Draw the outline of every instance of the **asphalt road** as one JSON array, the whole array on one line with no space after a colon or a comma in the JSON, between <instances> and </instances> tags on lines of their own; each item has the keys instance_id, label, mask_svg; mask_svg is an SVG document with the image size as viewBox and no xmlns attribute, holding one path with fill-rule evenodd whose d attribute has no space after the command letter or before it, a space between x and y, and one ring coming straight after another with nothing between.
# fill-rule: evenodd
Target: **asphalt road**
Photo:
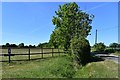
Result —
<instances>
[{"instance_id":1,"label":"asphalt road","mask_svg":"<svg viewBox=\"0 0 120 80\"><path fill-rule=\"evenodd\" d=\"M94 56L97 56L106 60L110 60L115 62L116 63L120 64L120 56L118 56L110 54L102 54L98 53L100 54L94 54Z\"/></svg>"}]
</instances>

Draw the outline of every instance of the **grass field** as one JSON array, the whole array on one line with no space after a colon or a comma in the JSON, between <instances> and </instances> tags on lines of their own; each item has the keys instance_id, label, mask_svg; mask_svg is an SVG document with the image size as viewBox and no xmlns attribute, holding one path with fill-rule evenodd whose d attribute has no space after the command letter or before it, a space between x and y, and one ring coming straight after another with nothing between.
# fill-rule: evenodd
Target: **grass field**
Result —
<instances>
[{"instance_id":1,"label":"grass field","mask_svg":"<svg viewBox=\"0 0 120 80\"><path fill-rule=\"evenodd\" d=\"M115 63L111 61L106 61L96 62L90 63L83 67L77 67L77 70L75 67L72 62L71 58L70 58L66 55L62 55L59 57L53 57L45 59L41 59L32 61L28 62L30 61L17 62L13 62L9 64L10 63L2 63L3 68L2 71L3 69L2 77L5 78L67 78L65 77L72 78L118 78L118 64Z\"/></svg>"}]
</instances>

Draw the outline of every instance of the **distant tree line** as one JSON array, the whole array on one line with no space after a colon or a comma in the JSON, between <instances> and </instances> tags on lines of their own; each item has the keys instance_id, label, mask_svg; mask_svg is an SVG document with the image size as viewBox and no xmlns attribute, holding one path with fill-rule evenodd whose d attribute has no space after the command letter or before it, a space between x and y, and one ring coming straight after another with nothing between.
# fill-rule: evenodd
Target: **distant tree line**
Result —
<instances>
[{"instance_id":1,"label":"distant tree line","mask_svg":"<svg viewBox=\"0 0 120 80\"><path fill-rule=\"evenodd\" d=\"M100 45L105 46L103 47L114 48L120 48L120 44L118 43L113 42L115 43L111 43L107 46L103 43L101 41L100 43L96 43L96 44L91 47L93 47L99 44Z\"/></svg>"},{"instance_id":2,"label":"distant tree line","mask_svg":"<svg viewBox=\"0 0 120 80\"><path fill-rule=\"evenodd\" d=\"M14 44L6 43L5 45L1 45L0 47L5 48L11 47L18 48L37 48L35 47L44 48L50 48L51 47L48 42L44 42L46 43L40 43L36 46L37 45L26 45L23 43L21 43L17 45L18 44Z\"/></svg>"},{"instance_id":3,"label":"distant tree line","mask_svg":"<svg viewBox=\"0 0 120 80\"><path fill-rule=\"evenodd\" d=\"M114 48L120 48L120 44L116 43L111 43L109 46L109 47Z\"/></svg>"},{"instance_id":4,"label":"distant tree line","mask_svg":"<svg viewBox=\"0 0 120 80\"><path fill-rule=\"evenodd\" d=\"M13 44L7 43L4 45L0 45L0 47L7 48L5 47L9 47L22 48L29 48L27 47L34 48L38 47L41 48L54 48L53 44L52 46L50 42L46 42L44 43L40 43L36 46L37 45L26 45L23 43L18 44L17 46L17 44ZM113 48L120 48L120 44L116 43L112 43L108 46L107 46L103 43L99 43L102 45L104 45L104 47ZM99 44L94 44L96 45L92 46L93 47ZM54 47L57 48L59 47Z\"/></svg>"},{"instance_id":5,"label":"distant tree line","mask_svg":"<svg viewBox=\"0 0 120 80\"><path fill-rule=\"evenodd\" d=\"M9 47L22 48L29 48L27 47L34 48L38 47L41 48L54 48L53 44L52 46L50 42L43 42L45 43L40 43L36 46L37 45L26 45L23 43L21 43L17 45L18 44L13 44L7 43L4 45L0 45L0 47L6 48L4 47ZM108 46L107 46L103 43L99 43L101 47L102 46L110 48L120 48L120 44L116 43L112 43ZM99 44L94 44L96 45L92 46L93 47ZM54 47L57 48L59 47Z\"/></svg>"},{"instance_id":6,"label":"distant tree line","mask_svg":"<svg viewBox=\"0 0 120 80\"><path fill-rule=\"evenodd\" d=\"M120 44L116 43L112 43L108 46L107 46L103 43L99 42L101 43L97 43L93 45L94 50L97 52L104 52L102 51L107 52L113 53L117 51L120 51Z\"/></svg>"}]
</instances>

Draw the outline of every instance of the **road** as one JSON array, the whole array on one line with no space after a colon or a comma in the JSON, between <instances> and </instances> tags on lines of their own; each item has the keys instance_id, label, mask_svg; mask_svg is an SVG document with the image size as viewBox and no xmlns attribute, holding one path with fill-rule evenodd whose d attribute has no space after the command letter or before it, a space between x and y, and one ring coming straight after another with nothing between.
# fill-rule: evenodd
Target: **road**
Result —
<instances>
[{"instance_id":1,"label":"road","mask_svg":"<svg viewBox=\"0 0 120 80\"><path fill-rule=\"evenodd\" d=\"M111 54L105 54L101 53L103 54L98 53L96 54L92 53L92 55L97 56L106 60L110 60L115 62L116 63L120 64L120 56L118 56Z\"/></svg>"}]
</instances>

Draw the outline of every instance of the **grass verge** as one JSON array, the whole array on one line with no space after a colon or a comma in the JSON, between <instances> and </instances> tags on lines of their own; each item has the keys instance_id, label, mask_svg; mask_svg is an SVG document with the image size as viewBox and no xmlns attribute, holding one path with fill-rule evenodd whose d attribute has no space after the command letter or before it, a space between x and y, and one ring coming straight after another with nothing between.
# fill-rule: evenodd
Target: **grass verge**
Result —
<instances>
[{"instance_id":1,"label":"grass verge","mask_svg":"<svg viewBox=\"0 0 120 80\"><path fill-rule=\"evenodd\" d=\"M120 51L116 51L118 52L112 53L113 54L119 56L120 56Z\"/></svg>"},{"instance_id":2,"label":"grass verge","mask_svg":"<svg viewBox=\"0 0 120 80\"><path fill-rule=\"evenodd\" d=\"M57 57L45 59L38 60L27 62L29 61L21 62L13 62L9 64L7 63L3 63L3 70L2 68L3 72L2 77L5 78L118 78L118 64L115 63L111 61L104 61L88 63L86 66L82 67L76 67L79 69L76 69L72 62L71 58L70 58L67 56L59 56L61 57Z\"/></svg>"},{"instance_id":3,"label":"grass verge","mask_svg":"<svg viewBox=\"0 0 120 80\"><path fill-rule=\"evenodd\" d=\"M73 77L80 78L118 78L118 64L115 63L111 61L106 60L106 61L97 62L93 62L88 64L84 67L76 72L75 76Z\"/></svg>"},{"instance_id":4,"label":"grass verge","mask_svg":"<svg viewBox=\"0 0 120 80\"><path fill-rule=\"evenodd\" d=\"M57 57L48 59L39 60L27 62L16 62L8 64L9 63L3 63L3 72L2 77L5 78L55 78L68 77L72 77L73 73L74 75L74 70L72 64L72 63L69 58L70 57L62 56L61 57Z\"/></svg>"}]
</instances>

